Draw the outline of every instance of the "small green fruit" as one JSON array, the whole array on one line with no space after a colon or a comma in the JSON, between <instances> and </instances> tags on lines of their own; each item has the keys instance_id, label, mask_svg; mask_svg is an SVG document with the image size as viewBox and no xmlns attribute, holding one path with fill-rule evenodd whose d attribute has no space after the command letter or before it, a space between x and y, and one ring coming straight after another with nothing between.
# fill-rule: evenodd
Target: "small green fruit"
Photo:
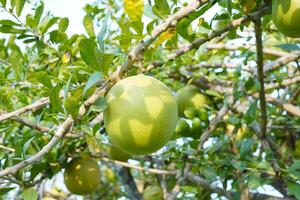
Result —
<instances>
[{"instance_id":1,"label":"small green fruit","mask_svg":"<svg viewBox=\"0 0 300 200\"><path fill-rule=\"evenodd\" d=\"M112 87L107 96L108 107L104 112L104 124L107 132L113 144L114 144L121 150L129 154L134 155L150 154L158 150L166 144L170 140L174 133L178 118L178 108L175 97L174 97L169 88L160 81L152 77L143 75L136 75L121 80Z\"/></svg>"},{"instance_id":2,"label":"small green fruit","mask_svg":"<svg viewBox=\"0 0 300 200\"><path fill-rule=\"evenodd\" d=\"M161 188L157 185L151 185L149 186L144 190L143 195L143 199L146 200L163 200L163 192Z\"/></svg>"},{"instance_id":3,"label":"small green fruit","mask_svg":"<svg viewBox=\"0 0 300 200\"><path fill-rule=\"evenodd\" d=\"M200 136L202 132L201 121L199 118L194 118L192 121L191 133L191 137L195 139L199 139Z\"/></svg>"},{"instance_id":4,"label":"small green fruit","mask_svg":"<svg viewBox=\"0 0 300 200\"><path fill-rule=\"evenodd\" d=\"M182 118L181 117L178 121L175 131L176 134L184 137L189 137L190 135L191 129L190 131L190 126L186 120L187 119Z\"/></svg>"},{"instance_id":5,"label":"small green fruit","mask_svg":"<svg viewBox=\"0 0 300 200\"><path fill-rule=\"evenodd\" d=\"M127 161L130 157L130 155L122 151L119 148L111 146L109 148L108 154L109 152L109 157L114 160L122 161L123 162L127 162Z\"/></svg>"},{"instance_id":6,"label":"small green fruit","mask_svg":"<svg viewBox=\"0 0 300 200\"><path fill-rule=\"evenodd\" d=\"M274 23L280 32L287 36L295 38L300 37L300 1L298 0L273 0L272 3L272 18Z\"/></svg>"},{"instance_id":7,"label":"small green fruit","mask_svg":"<svg viewBox=\"0 0 300 200\"><path fill-rule=\"evenodd\" d=\"M94 160L90 159L79 158L75 158L69 163L65 169L64 176L64 182L68 190L72 193L80 195L85 195L90 194L96 190L100 183L100 172L98 164Z\"/></svg>"},{"instance_id":8,"label":"small green fruit","mask_svg":"<svg viewBox=\"0 0 300 200\"><path fill-rule=\"evenodd\" d=\"M182 115L187 108L193 108L197 110L198 110L203 107L208 103L208 101L205 95L201 94L195 86L191 86L191 85L180 89L177 93L177 101L179 109L179 114Z\"/></svg>"}]
</instances>

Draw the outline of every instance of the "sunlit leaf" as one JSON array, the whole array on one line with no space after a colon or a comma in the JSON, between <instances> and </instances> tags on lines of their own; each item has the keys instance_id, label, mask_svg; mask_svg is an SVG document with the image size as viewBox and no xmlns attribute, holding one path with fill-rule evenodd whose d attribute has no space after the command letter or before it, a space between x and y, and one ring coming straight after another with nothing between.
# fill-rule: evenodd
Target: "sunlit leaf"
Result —
<instances>
[{"instance_id":1,"label":"sunlit leaf","mask_svg":"<svg viewBox=\"0 0 300 200\"><path fill-rule=\"evenodd\" d=\"M144 0L124 0L124 5L125 11L129 17L131 21L141 21L143 15L144 9Z\"/></svg>"}]
</instances>

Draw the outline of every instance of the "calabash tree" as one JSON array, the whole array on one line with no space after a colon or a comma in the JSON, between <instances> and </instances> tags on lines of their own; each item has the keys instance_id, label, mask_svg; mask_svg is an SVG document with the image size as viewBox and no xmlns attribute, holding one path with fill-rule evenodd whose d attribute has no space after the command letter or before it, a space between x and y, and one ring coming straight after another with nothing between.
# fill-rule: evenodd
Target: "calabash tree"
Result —
<instances>
[{"instance_id":1,"label":"calabash tree","mask_svg":"<svg viewBox=\"0 0 300 200\"><path fill-rule=\"evenodd\" d=\"M193 1L175 0L133 0L115 1L109 0L97 1L84 7L85 15L81 22L85 28L86 34L71 34L68 28L70 18L54 16L46 10L42 1L10 0L0 0L0 199L143 199L255 199L300 199L299 170L300 97L299 42L300 29L299 25L300 7L297 0L197 0ZM135 82L133 77L145 77ZM183 95L184 88L192 89Z\"/></svg>"}]
</instances>

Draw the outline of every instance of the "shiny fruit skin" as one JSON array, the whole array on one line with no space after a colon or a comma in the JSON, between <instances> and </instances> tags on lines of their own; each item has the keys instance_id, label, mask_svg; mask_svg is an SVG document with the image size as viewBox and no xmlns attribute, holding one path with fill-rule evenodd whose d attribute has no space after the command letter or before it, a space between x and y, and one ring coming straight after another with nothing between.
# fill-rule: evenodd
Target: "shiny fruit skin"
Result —
<instances>
[{"instance_id":1,"label":"shiny fruit skin","mask_svg":"<svg viewBox=\"0 0 300 200\"><path fill-rule=\"evenodd\" d=\"M109 146L109 152L108 150L109 156L109 158L113 160L119 160L117 161L127 162L127 161L130 157L130 155L120 150L119 148L111 146L110 148Z\"/></svg>"},{"instance_id":2,"label":"shiny fruit skin","mask_svg":"<svg viewBox=\"0 0 300 200\"><path fill-rule=\"evenodd\" d=\"M182 118L181 117L178 121L175 131L176 134L181 136L184 137L189 137L191 133L191 129L190 126L186 120L187 119Z\"/></svg>"},{"instance_id":3,"label":"shiny fruit skin","mask_svg":"<svg viewBox=\"0 0 300 200\"><path fill-rule=\"evenodd\" d=\"M291 37L295 38L300 37L300 1L298 0L273 0L272 3L272 18L274 23L279 31L285 35Z\"/></svg>"},{"instance_id":4,"label":"shiny fruit skin","mask_svg":"<svg viewBox=\"0 0 300 200\"><path fill-rule=\"evenodd\" d=\"M208 103L207 99L205 95L201 94L195 86L190 85L180 89L177 93L177 101L179 109L179 114L182 115L187 108L193 108L198 110Z\"/></svg>"},{"instance_id":5,"label":"shiny fruit skin","mask_svg":"<svg viewBox=\"0 0 300 200\"><path fill-rule=\"evenodd\" d=\"M75 159L68 163L64 173L64 182L68 190L72 193L80 195L85 195L90 194L96 190L100 183L100 172L98 164L94 160L90 159L79 158L75 158Z\"/></svg>"},{"instance_id":6,"label":"shiny fruit skin","mask_svg":"<svg viewBox=\"0 0 300 200\"><path fill-rule=\"evenodd\" d=\"M146 200L163 200L163 192L161 188L157 185L151 185L147 187L146 188L143 193L143 199Z\"/></svg>"},{"instance_id":7,"label":"shiny fruit skin","mask_svg":"<svg viewBox=\"0 0 300 200\"><path fill-rule=\"evenodd\" d=\"M136 75L121 80L112 87L107 96L108 107L104 112L104 124L107 132L113 144L117 146L121 150L132 155L140 155L153 153L165 145L172 138L178 118L178 107L175 98L168 87L158 80L152 77L143 75Z\"/></svg>"}]
</instances>

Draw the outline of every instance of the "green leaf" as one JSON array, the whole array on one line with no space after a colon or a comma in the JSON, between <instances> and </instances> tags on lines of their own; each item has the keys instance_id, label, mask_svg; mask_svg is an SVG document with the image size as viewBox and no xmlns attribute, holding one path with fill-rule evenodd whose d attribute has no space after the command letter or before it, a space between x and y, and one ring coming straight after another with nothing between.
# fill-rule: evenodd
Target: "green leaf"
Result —
<instances>
[{"instance_id":1,"label":"green leaf","mask_svg":"<svg viewBox=\"0 0 300 200\"><path fill-rule=\"evenodd\" d=\"M4 195L5 194L14 189L16 188L14 187L1 187L0 190L0 196Z\"/></svg>"},{"instance_id":2,"label":"green leaf","mask_svg":"<svg viewBox=\"0 0 300 200\"><path fill-rule=\"evenodd\" d=\"M34 188L28 188L24 190L23 189L22 195L23 199L26 200L37 200L38 198L38 193L36 189Z\"/></svg>"},{"instance_id":3,"label":"green leaf","mask_svg":"<svg viewBox=\"0 0 300 200\"><path fill-rule=\"evenodd\" d=\"M288 185L288 193L291 195L293 195L297 198L295 199L300 199L300 184L295 183L291 182L290 182L286 185Z\"/></svg>"},{"instance_id":4,"label":"green leaf","mask_svg":"<svg viewBox=\"0 0 300 200\"><path fill-rule=\"evenodd\" d=\"M48 74L46 73L48 72L42 71L40 72L38 72L34 74L35 77L37 81L46 87L51 89L53 87L50 79Z\"/></svg>"},{"instance_id":5,"label":"green leaf","mask_svg":"<svg viewBox=\"0 0 300 200\"><path fill-rule=\"evenodd\" d=\"M25 4L25 0L15 0L16 11L18 16L20 16L22 11Z\"/></svg>"},{"instance_id":6,"label":"green leaf","mask_svg":"<svg viewBox=\"0 0 300 200\"><path fill-rule=\"evenodd\" d=\"M69 19L67 18L61 18L58 24L58 30L64 32L65 32L68 27L69 23Z\"/></svg>"},{"instance_id":7,"label":"green leaf","mask_svg":"<svg viewBox=\"0 0 300 200\"><path fill-rule=\"evenodd\" d=\"M99 81L102 80L103 77L101 73L99 72L95 72L97 73L92 74L89 78L87 82L85 88L84 86L83 95L84 96L88 89L89 89Z\"/></svg>"},{"instance_id":8,"label":"green leaf","mask_svg":"<svg viewBox=\"0 0 300 200\"><path fill-rule=\"evenodd\" d=\"M0 0L0 2L5 9L6 6L6 0Z\"/></svg>"},{"instance_id":9,"label":"green leaf","mask_svg":"<svg viewBox=\"0 0 300 200\"><path fill-rule=\"evenodd\" d=\"M246 139L242 141L241 147L240 154L242 158L246 156L244 155L248 155L247 154L251 149L253 143L253 139L251 137L250 139Z\"/></svg>"},{"instance_id":10,"label":"green leaf","mask_svg":"<svg viewBox=\"0 0 300 200\"><path fill-rule=\"evenodd\" d=\"M21 26L21 25L13 21L9 20L0 20L0 24L4 25L15 26Z\"/></svg>"},{"instance_id":11,"label":"green leaf","mask_svg":"<svg viewBox=\"0 0 300 200\"><path fill-rule=\"evenodd\" d=\"M56 23L59 18L58 17L46 16L39 25L38 28L40 30L41 34L43 34L47 32L51 26L52 26Z\"/></svg>"},{"instance_id":12,"label":"green leaf","mask_svg":"<svg viewBox=\"0 0 300 200\"><path fill-rule=\"evenodd\" d=\"M244 116L244 118L247 123L251 123L254 119L256 119L257 103L258 101L256 100L250 104L250 106L246 112Z\"/></svg>"},{"instance_id":13,"label":"green leaf","mask_svg":"<svg viewBox=\"0 0 300 200\"><path fill-rule=\"evenodd\" d=\"M90 37L95 37L94 27L93 22L93 17L92 19L91 15L87 14L87 16L86 14L83 20L83 24L85 28L86 31Z\"/></svg>"},{"instance_id":14,"label":"green leaf","mask_svg":"<svg viewBox=\"0 0 300 200\"><path fill-rule=\"evenodd\" d=\"M40 21L40 19L44 10L44 4L41 0L41 5L36 8L34 18L35 22L35 26L33 27L37 27Z\"/></svg>"},{"instance_id":15,"label":"green leaf","mask_svg":"<svg viewBox=\"0 0 300 200\"><path fill-rule=\"evenodd\" d=\"M51 91L50 96L50 103L53 108L63 113L64 113L63 107L62 106L62 102L59 96L60 89L61 89L60 85L56 85Z\"/></svg>"},{"instance_id":16,"label":"green leaf","mask_svg":"<svg viewBox=\"0 0 300 200\"><path fill-rule=\"evenodd\" d=\"M97 112L103 112L107 107L107 101L105 97L100 97L90 108L90 110Z\"/></svg>"},{"instance_id":17,"label":"green leaf","mask_svg":"<svg viewBox=\"0 0 300 200\"><path fill-rule=\"evenodd\" d=\"M86 142L88 146L88 148L92 155L95 155L100 153L101 151L100 145L98 144L97 140L95 140L94 136L93 136L86 134L85 137Z\"/></svg>"},{"instance_id":18,"label":"green leaf","mask_svg":"<svg viewBox=\"0 0 300 200\"><path fill-rule=\"evenodd\" d=\"M162 18L165 16L170 14L170 11L169 6L167 0L157 0L153 1L155 2L155 7L154 5L152 9L153 13L154 13L158 16Z\"/></svg>"},{"instance_id":19,"label":"green leaf","mask_svg":"<svg viewBox=\"0 0 300 200\"><path fill-rule=\"evenodd\" d=\"M107 63L108 63L113 60L110 58L112 57L111 54L103 54L103 52L99 49L97 48L96 43L92 40L88 39L84 39L80 41L79 47L81 56L85 63L92 67L93 68L98 71L100 70L104 75L107 75L108 73L108 68Z\"/></svg>"},{"instance_id":20,"label":"green leaf","mask_svg":"<svg viewBox=\"0 0 300 200\"><path fill-rule=\"evenodd\" d=\"M11 26L7 25L2 25L4 26L0 26L0 32L5 33L20 34L25 32L25 30L23 30L17 29Z\"/></svg>"},{"instance_id":21,"label":"green leaf","mask_svg":"<svg viewBox=\"0 0 300 200\"><path fill-rule=\"evenodd\" d=\"M35 138L36 137L31 137L33 138L28 139L23 146L22 151L23 158L27 158L25 157L27 153L26 153L30 145Z\"/></svg>"},{"instance_id":22,"label":"green leaf","mask_svg":"<svg viewBox=\"0 0 300 200\"><path fill-rule=\"evenodd\" d=\"M67 40L68 38L67 39L67 34L63 32L58 30L53 30L55 31L50 32L50 40L54 43L61 43Z\"/></svg>"},{"instance_id":23,"label":"green leaf","mask_svg":"<svg viewBox=\"0 0 300 200\"><path fill-rule=\"evenodd\" d=\"M80 105L79 104L80 101L76 98L72 97L68 97L65 102L65 107L68 113L72 115L73 118L76 118L79 112Z\"/></svg>"},{"instance_id":24,"label":"green leaf","mask_svg":"<svg viewBox=\"0 0 300 200\"><path fill-rule=\"evenodd\" d=\"M106 15L106 16L103 21L102 24L101 29L98 34L97 37L97 39L100 49L103 53L105 51L104 40L105 37L107 32L107 27L108 23L109 15Z\"/></svg>"}]
</instances>

